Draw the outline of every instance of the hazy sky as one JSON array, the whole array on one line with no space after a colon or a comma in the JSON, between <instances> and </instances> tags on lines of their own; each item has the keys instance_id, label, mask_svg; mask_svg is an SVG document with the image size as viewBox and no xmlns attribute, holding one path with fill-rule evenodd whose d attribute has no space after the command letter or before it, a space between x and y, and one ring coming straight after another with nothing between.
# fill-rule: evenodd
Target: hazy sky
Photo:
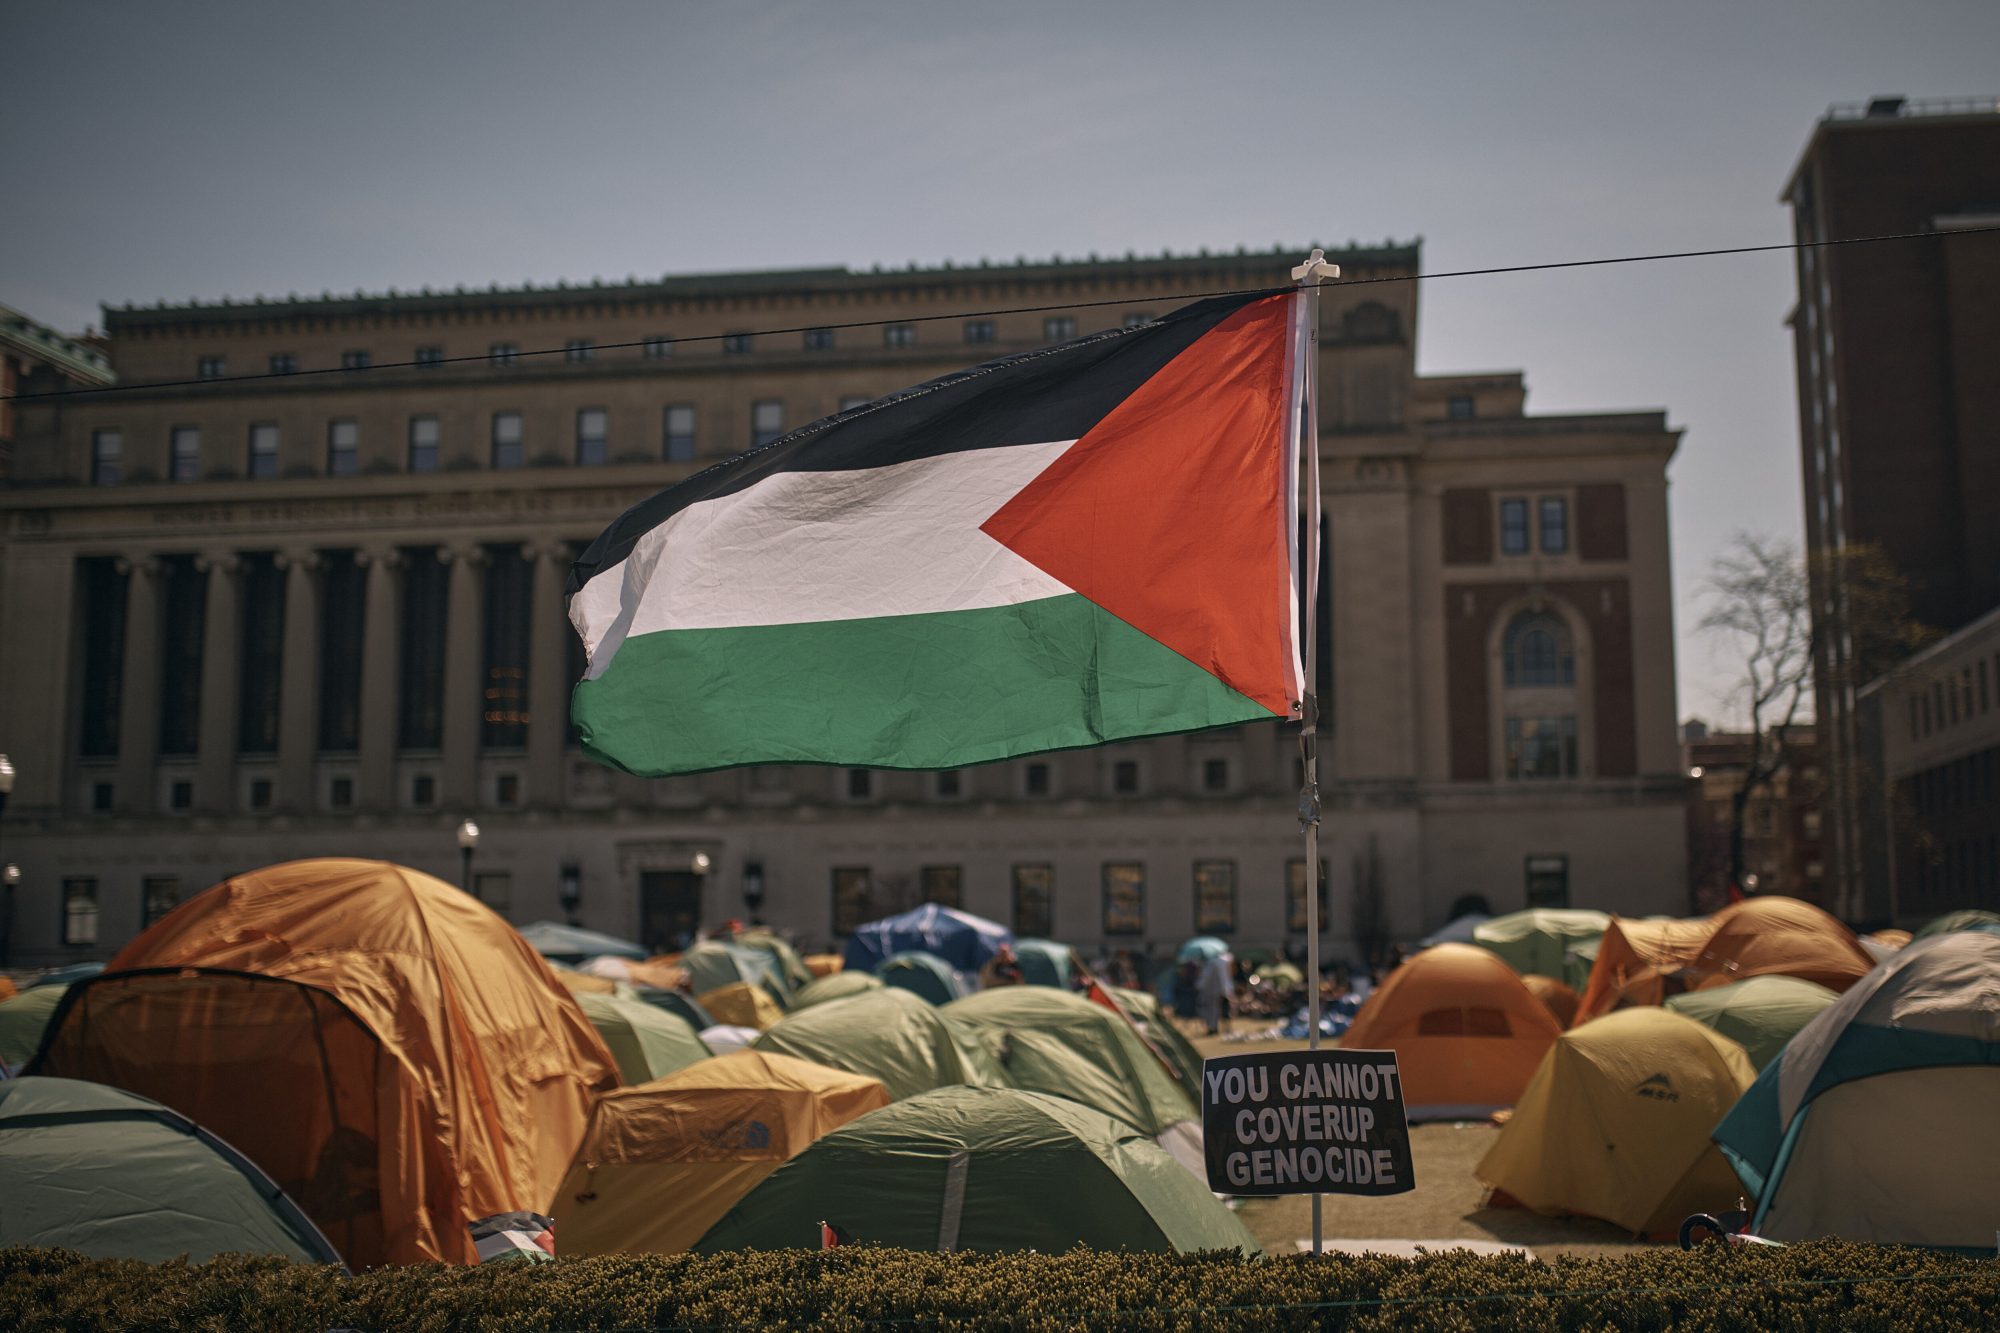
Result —
<instances>
[{"instance_id":1,"label":"hazy sky","mask_svg":"<svg viewBox=\"0 0 2000 1333\"><path fill-rule=\"evenodd\" d=\"M1215 3L505 3L0 3L0 301L72 330L96 320L98 303L588 278L758 267L886 263L1423 238L1425 268L1443 270L1788 240L1778 193L1818 115L1837 100L2000 93L2000 3L1961 3ZM1787 312L1793 291L1789 256L1771 255L1437 281L1421 291L1420 358L1424 371L1525 368L1533 411L1662 408L1687 432L1671 472L1682 714L1721 715L1731 672L1694 630L1708 561L1736 530L1797 534L1801 521Z\"/></svg>"}]
</instances>

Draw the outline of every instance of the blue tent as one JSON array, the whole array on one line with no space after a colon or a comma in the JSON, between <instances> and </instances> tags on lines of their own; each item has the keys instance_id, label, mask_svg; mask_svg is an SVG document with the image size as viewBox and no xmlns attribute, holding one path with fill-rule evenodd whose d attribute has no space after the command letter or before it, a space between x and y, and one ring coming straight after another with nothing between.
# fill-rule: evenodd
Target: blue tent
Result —
<instances>
[{"instance_id":1,"label":"blue tent","mask_svg":"<svg viewBox=\"0 0 2000 1333\"><path fill-rule=\"evenodd\" d=\"M906 951L895 955L883 962L877 972L885 986L906 989L935 1005L942 1005L963 997L971 991L963 978L942 958L924 951Z\"/></svg>"},{"instance_id":2,"label":"blue tent","mask_svg":"<svg viewBox=\"0 0 2000 1333\"><path fill-rule=\"evenodd\" d=\"M1074 978L1073 955L1069 946L1042 939L1021 939L1013 946L1026 984L1069 989Z\"/></svg>"},{"instance_id":3,"label":"blue tent","mask_svg":"<svg viewBox=\"0 0 2000 1333\"><path fill-rule=\"evenodd\" d=\"M913 910L856 927L844 949L844 965L847 970L874 972L894 954L918 950L939 957L951 968L975 974L1005 945L1012 943L1012 933L998 924L967 912L927 903Z\"/></svg>"},{"instance_id":4,"label":"blue tent","mask_svg":"<svg viewBox=\"0 0 2000 1333\"><path fill-rule=\"evenodd\" d=\"M549 921L538 921L520 929L521 936L543 957L564 962L577 962L600 956L610 956L642 961L648 955L639 944L600 933Z\"/></svg>"}]
</instances>

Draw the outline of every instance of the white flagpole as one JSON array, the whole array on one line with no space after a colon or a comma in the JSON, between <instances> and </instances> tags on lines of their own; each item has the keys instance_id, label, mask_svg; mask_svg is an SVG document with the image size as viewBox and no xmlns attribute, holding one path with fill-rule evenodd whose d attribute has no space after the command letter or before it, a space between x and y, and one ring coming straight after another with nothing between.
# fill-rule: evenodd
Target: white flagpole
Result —
<instances>
[{"instance_id":1,"label":"white flagpole","mask_svg":"<svg viewBox=\"0 0 2000 1333\"><path fill-rule=\"evenodd\" d=\"M1291 270L1305 304L1305 336L1296 343L1300 358L1300 421L1294 422L1305 457L1306 527L1301 574L1304 602L1304 686L1299 708L1300 738L1303 777L1298 814L1305 841L1305 897L1307 937L1308 1050L1319 1049L1321 1023L1319 873L1318 831L1321 816L1317 774L1317 595L1319 556L1320 496L1317 403L1317 382L1320 284L1339 277L1339 266L1326 262L1323 250L1315 246L1305 263ZM1312 1252L1317 1256L1323 1252L1322 1195L1311 1194Z\"/></svg>"}]
</instances>

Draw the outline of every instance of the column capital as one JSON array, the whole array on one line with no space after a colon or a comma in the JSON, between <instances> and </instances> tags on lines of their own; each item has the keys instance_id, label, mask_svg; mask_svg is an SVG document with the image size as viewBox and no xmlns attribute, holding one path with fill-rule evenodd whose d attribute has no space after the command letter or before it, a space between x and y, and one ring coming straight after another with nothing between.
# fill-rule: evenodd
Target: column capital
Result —
<instances>
[{"instance_id":1,"label":"column capital","mask_svg":"<svg viewBox=\"0 0 2000 1333\"><path fill-rule=\"evenodd\" d=\"M401 568L404 563L401 548L393 545L383 546L361 546L354 550L354 559L357 566L364 567L379 565L387 570L393 571Z\"/></svg>"},{"instance_id":2,"label":"column capital","mask_svg":"<svg viewBox=\"0 0 2000 1333\"><path fill-rule=\"evenodd\" d=\"M575 543L561 539L545 539L522 544L522 554L524 558L533 561L546 559L560 566L574 562L578 549Z\"/></svg>"},{"instance_id":3,"label":"column capital","mask_svg":"<svg viewBox=\"0 0 2000 1333\"><path fill-rule=\"evenodd\" d=\"M120 574L133 574L156 575L160 572L162 564L161 558L156 552L122 554L116 557L114 567Z\"/></svg>"},{"instance_id":4,"label":"column capital","mask_svg":"<svg viewBox=\"0 0 2000 1333\"><path fill-rule=\"evenodd\" d=\"M447 564L460 563L471 569L481 569L489 562L489 556L484 546L476 542L457 542L438 546L438 556L440 563Z\"/></svg>"},{"instance_id":5,"label":"column capital","mask_svg":"<svg viewBox=\"0 0 2000 1333\"><path fill-rule=\"evenodd\" d=\"M238 574L242 567L242 560L239 552L229 549L205 550L195 556L195 566L198 571L205 573L220 573L226 576Z\"/></svg>"},{"instance_id":6,"label":"column capital","mask_svg":"<svg viewBox=\"0 0 2000 1333\"><path fill-rule=\"evenodd\" d=\"M323 562L320 552L309 548L303 549L293 548L281 550L274 556L274 563L279 570L290 570L296 567L308 574L319 570Z\"/></svg>"}]
</instances>

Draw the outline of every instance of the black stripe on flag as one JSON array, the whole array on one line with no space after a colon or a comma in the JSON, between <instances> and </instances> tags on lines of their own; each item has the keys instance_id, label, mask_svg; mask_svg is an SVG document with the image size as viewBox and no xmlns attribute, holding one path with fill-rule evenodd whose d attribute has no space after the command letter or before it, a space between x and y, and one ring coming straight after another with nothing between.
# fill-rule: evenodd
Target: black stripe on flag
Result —
<instances>
[{"instance_id":1,"label":"black stripe on flag","mask_svg":"<svg viewBox=\"0 0 2000 1333\"><path fill-rule=\"evenodd\" d=\"M615 520L574 563L566 588L566 601L599 572L624 560L644 534L697 502L737 493L777 473L862 470L956 452L1080 438L1178 355L1244 305L1290 289L1280 288L1193 303L1146 325L1108 330L1055 346L1014 354L927 382L803 426L766 445L737 454L638 503Z\"/></svg>"}]
</instances>

